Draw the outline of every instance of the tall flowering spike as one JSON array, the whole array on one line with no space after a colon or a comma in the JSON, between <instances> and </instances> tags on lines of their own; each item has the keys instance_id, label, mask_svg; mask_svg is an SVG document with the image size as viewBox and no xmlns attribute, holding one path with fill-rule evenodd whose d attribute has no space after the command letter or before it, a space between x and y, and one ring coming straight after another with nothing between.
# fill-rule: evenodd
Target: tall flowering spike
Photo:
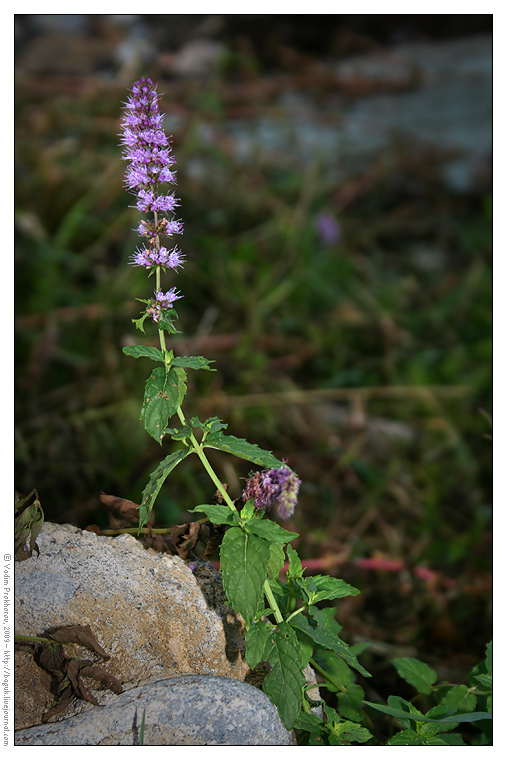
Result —
<instances>
[{"instance_id":1,"label":"tall flowering spike","mask_svg":"<svg viewBox=\"0 0 507 760\"><path fill-rule=\"evenodd\" d=\"M125 111L121 121L121 143L124 147L123 157L128 163L125 175L125 188L136 196L136 206L140 212L154 215L152 219L140 221L137 232L145 239L145 245L132 255L131 264L151 270L161 267L164 271L168 268L176 270L183 265L184 255L175 245L172 249L161 245L160 239L184 232L182 222L173 218L174 212L179 203L173 192L169 192L161 186L176 183L176 173L172 168L176 162L172 153L170 142L163 129L163 116L159 111L159 95L151 79L144 78L134 84L125 106ZM170 308L175 300L182 297L173 288L166 293L156 292L148 311L154 321L158 322L164 309ZM165 218L162 214L170 214L171 218Z\"/></svg>"},{"instance_id":2,"label":"tall flowering spike","mask_svg":"<svg viewBox=\"0 0 507 760\"><path fill-rule=\"evenodd\" d=\"M243 501L253 500L256 508L263 511L268 511L276 505L281 519L286 520L294 513L297 502L301 480L288 467L284 466L278 469L272 469L256 472L250 477L242 494Z\"/></svg>"}]
</instances>

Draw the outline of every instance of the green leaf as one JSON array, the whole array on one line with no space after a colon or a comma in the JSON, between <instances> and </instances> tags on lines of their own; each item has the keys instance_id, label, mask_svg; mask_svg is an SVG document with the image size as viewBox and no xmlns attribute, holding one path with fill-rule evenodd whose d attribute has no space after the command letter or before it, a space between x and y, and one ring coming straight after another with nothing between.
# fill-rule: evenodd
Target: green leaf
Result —
<instances>
[{"instance_id":1,"label":"green leaf","mask_svg":"<svg viewBox=\"0 0 507 760\"><path fill-rule=\"evenodd\" d=\"M337 598L341 598L349 596L357 596L360 592L358 589L348 584L343 580L327 576L311 576L311 581L318 591L309 593L309 603L314 604L323 600L332 600Z\"/></svg>"},{"instance_id":2,"label":"green leaf","mask_svg":"<svg viewBox=\"0 0 507 760\"><path fill-rule=\"evenodd\" d=\"M426 722L418 725L417 728L418 732L427 739L437 734L452 730L457 727L458 723L441 723L441 719L454 715L457 711L457 707L453 705L444 705L440 704L428 710L425 716L427 718L433 718L438 720L438 723L428 723Z\"/></svg>"},{"instance_id":3,"label":"green leaf","mask_svg":"<svg viewBox=\"0 0 507 760\"><path fill-rule=\"evenodd\" d=\"M271 542L279 543L283 545L293 540L299 536L299 534L287 531L279 525L271 520L259 518L252 518L245 527L247 531L263 538Z\"/></svg>"},{"instance_id":4,"label":"green leaf","mask_svg":"<svg viewBox=\"0 0 507 760\"><path fill-rule=\"evenodd\" d=\"M37 492L34 488L27 497L17 499L15 502L15 519L14 523L15 543L15 556L16 560L20 561L31 558L34 548L39 555L39 551L36 540L44 522L44 515ZM34 496L36 497L30 506L29 501ZM27 548L25 543L29 539Z\"/></svg>"},{"instance_id":5,"label":"green leaf","mask_svg":"<svg viewBox=\"0 0 507 760\"><path fill-rule=\"evenodd\" d=\"M169 435L175 441L180 441L187 440L192 433L191 429L188 425L184 425L180 428L166 428L165 433Z\"/></svg>"},{"instance_id":6,"label":"green leaf","mask_svg":"<svg viewBox=\"0 0 507 760\"><path fill-rule=\"evenodd\" d=\"M336 744L343 745L352 742L363 743L372 738L372 734L358 723L347 720L340 720L326 723L326 729L332 737L338 741L334 742L330 741L331 744Z\"/></svg>"},{"instance_id":7,"label":"green leaf","mask_svg":"<svg viewBox=\"0 0 507 760\"><path fill-rule=\"evenodd\" d=\"M278 709L280 717L286 728L290 730L294 725L300 713L302 703L305 678L303 674L304 662L302 661L299 643L294 631L289 624L282 622L269 635L264 656L272 667L271 674L263 681L263 690Z\"/></svg>"},{"instance_id":8,"label":"green leaf","mask_svg":"<svg viewBox=\"0 0 507 760\"><path fill-rule=\"evenodd\" d=\"M242 509L240 513L240 517L243 522L251 520L255 512L255 504L253 500L248 500Z\"/></svg>"},{"instance_id":9,"label":"green leaf","mask_svg":"<svg viewBox=\"0 0 507 760\"><path fill-rule=\"evenodd\" d=\"M416 688L419 693L426 694L431 694L432 690L431 686L436 682L438 677L436 672L430 667L424 663L414 658L408 657L402 658L393 658L392 663L401 677Z\"/></svg>"},{"instance_id":10,"label":"green leaf","mask_svg":"<svg viewBox=\"0 0 507 760\"><path fill-rule=\"evenodd\" d=\"M363 689L357 684L351 683L347 686L347 690L346 694L338 693L338 697L339 711L342 716L353 721L360 722L364 717L362 710L362 705L365 695Z\"/></svg>"},{"instance_id":11,"label":"green leaf","mask_svg":"<svg viewBox=\"0 0 507 760\"><path fill-rule=\"evenodd\" d=\"M463 712L471 712L476 708L477 702L477 696L469 691L468 687L464 685L460 685L450 688L449 690L443 697L440 702L440 705L454 706L456 710L460 710Z\"/></svg>"},{"instance_id":12,"label":"green leaf","mask_svg":"<svg viewBox=\"0 0 507 760\"><path fill-rule=\"evenodd\" d=\"M429 738L424 742L428 746L467 746L464 741L460 734L451 734L453 733L439 736L434 736Z\"/></svg>"},{"instance_id":13,"label":"green leaf","mask_svg":"<svg viewBox=\"0 0 507 760\"><path fill-rule=\"evenodd\" d=\"M210 367L210 361L204 357L200 356L192 356L190 357L174 357L171 362L171 366L177 367L188 368L196 370L203 369L211 371L216 371L214 368Z\"/></svg>"},{"instance_id":14,"label":"green leaf","mask_svg":"<svg viewBox=\"0 0 507 760\"><path fill-rule=\"evenodd\" d=\"M267 575L270 580L278 580L280 572L284 565L285 559L285 554L283 546L284 545L274 542L270 546L270 557L267 568Z\"/></svg>"},{"instance_id":15,"label":"green leaf","mask_svg":"<svg viewBox=\"0 0 507 760\"><path fill-rule=\"evenodd\" d=\"M207 516L211 522L217 525L223 524L230 525L237 525L239 521L239 515L233 513L231 509L225 505L218 505L200 505L188 511L192 513L197 512L202 512L207 515Z\"/></svg>"},{"instance_id":16,"label":"green leaf","mask_svg":"<svg viewBox=\"0 0 507 760\"><path fill-rule=\"evenodd\" d=\"M294 726L296 729L306 731L310 733L320 733L324 725L323 719L313 713L306 713L302 712L299 716Z\"/></svg>"},{"instance_id":17,"label":"green leaf","mask_svg":"<svg viewBox=\"0 0 507 760\"><path fill-rule=\"evenodd\" d=\"M145 333L144 326L144 322L148 316L145 312L139 319L132 319L132 321L136 328Z\"/></svg>"},{"instance_id":18,"label":"green leaf","mask_svg":"<svg viewBox=\"0 0 507 760\"><path fill-rule=\"evenodd\" d=\"M303 577L303 569L298 554L291 546L287 546L287 554L289 561L289 565L287 571L287 576L288 580L293 579L295 580Z\"/></svg>"},{"instance_id":19,"label":"green leaf","mask_svg":"<svg viewBox=\"0 0 507 760\"><path fill-rule=\"evenodd\" d=\"M411 729L407 729L402 731L401 731L396 734L387 741L387 746L418 746L423 745L423 741L421 737L415 730Z\"/></svg>"},{"instance_id":20,"label":"green leaf","mask_svg":"<svg viewBox=\"0 0 507 760\"><path fill-rule=\"evenodd\" d=\"M334 692L341 693L343 689L347 689L350 684L354 683L355 676L353 671L343 659L330 650L319 648L314 652L313 658L317 663L327 674L325 685L328 690Z\"/></svg>"},{"instance_id":21,"label":"green leaf","mask_svg":"<svg viewBox=\"0 0 507 760\"><path fill-rule=\"evenodd\" d=\"M255 444L250 444L246 440L238 438L232 435L226 435L221 431L211 431L204 440L204 446L221 450L266 468L279 468L283 466L283 463L276 459L272 453L262 449Z\"/></svg>"},{"instance_id":22,"label":"green leaf","mask_svg":"<svg viewBox=\"0 0 507 760\"><path fill-rule=\"evenodd\" d=\"M312 620L301 614L299 614L291 620L292 626L301 630L309 636L318 644L323 647L333 651L345 660L347 664L359 671L364 676L369 677L371 674L362 667L355 656L350 650L347 644L340 639L335 635L317 625L316 621Z\"/></svg>"},{"instance_id":23,"label":"green leaf","mask_svg":"<svg viewBox=\"0 0 507 760\"><path fill-rule=\"evenodd\" d=\"M238 527L232 527L225 533L220 550L220 560L224 589L228 599L234 609L240 613L248 624L252 621L257 611L264 602L263 586L267 573L267 566L270 556L269 543L260 537L246 533Z\"/></svg>"},{"instance_id":24,"label":"green leaf","mask_svg":"<svg viewBox=\"0 0 507 760\"><path fill-rule=\"evenodd\" d=\"M156 498L165 480L169 474L187 455L191 453L191 449L179 449L162 460L155 470L151 473L149 481L143 492L141 505L139 511L139 528L142 528L148 521Z\"/></svg>"},{"instance_id":25,"label":"green leaf","mask_svg":"<svg viewBox=\"0 0 507 760\"><path fill-rule=\"evenodd\" d=\"M479 683L489 689L492 689L492 676L489 674L476 674L475 679L480 682Z\"/></svg>"},{"instance_id":26,"label":"green leaf","mask_svg":"<svg viewBox=\"0 0 507 760\"><path fill-rule=\"evenodd\" d=\"M408 712L404 710L389 706L369 702L365 700L364 704L368 705L373 708L404 721L426 722L437 723L450 723L473 722L486 719L492 719L491 713L479 712L457 714L444 718L436 719L427 717L418 713Z\"/></svg>"},{"instance_id":27,"label":"green leaf","mask_svg":"<svg viewBox=\"0 0 507 760\"><path fill-rule=\"evenodd\" d=\"M169 417L176 413L182 402L186 391L186 375L184 370L178 368L170 369L166 375L164 367L156 367L147 379L143 404L141 411L141 417L144 421L145 428L156 441L160 444L165 432Z\"/></svg>"},{"instance_id":28,"label":"green leaf","mask_svg":"<svg viewBox=\"0 0 507 760\"><path fill-rule=\"evenodd\" d=\"M203 424L197 417L191 417L190 423L192 427L201 429L207 432L217 432L228 427L228 425L219 420L219 418L215 416L207 419Z\"/></svg>"},{"instance_id":29,"label":"green leaf","mask_svg":"<svg viewBox=\"0 0 507 760\"><path fill-rule=\"evenodd\" d=\"M310 606L308 610L310 616L315 619L320 627L339 636L342 629L342 627L336 620L336 609L333 607L327 607L320 609L315 606ZM353 651L352 646L349 650Z\"/></svg>"},{"instance_id":30,"label":"green leaf","mask_svg":"<svg viewBox=\"0 0 507 760\"><path fill-rule=\"evenodd\" d=\"M145 357L164 363L164 356L161 350L155 347L149 347L141 345L131 345L129 346L124 346L122 350L124 354L131 356L135 358Z\"/></svg>"},{"instance_id":31,"label":"green leaf","mask_svg":"<svg viewBox=\"0 0 507 760\"><path fill-rule=\"evenodd\" d=\"M265 659L264 654L269 636L273 629L263 621L259 621L248 628L245 634L246 648L245 657L248 664L253 669L257 664Z\"/></svg>"}]
</instances>

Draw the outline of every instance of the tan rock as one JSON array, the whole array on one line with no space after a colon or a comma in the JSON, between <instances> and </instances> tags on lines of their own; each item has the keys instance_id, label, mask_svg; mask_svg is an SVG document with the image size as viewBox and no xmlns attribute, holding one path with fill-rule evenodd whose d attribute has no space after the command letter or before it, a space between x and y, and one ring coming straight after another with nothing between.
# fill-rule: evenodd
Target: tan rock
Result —
<instances>
[{"instance_id":1,"label":"tan rock","mask_svg":"<svg viewBox=\"0 0 507 760\"><path fill-rule=\"evenodd\" d=\"M40 636L57 627L73 625L89 625L99 643L111 656L102 666L120 681L126 690L149 682L191 674L224 676L242 681L250 669L242 657L244 622L227 606L219 575L208 563L198 562L194 574L182 559L145 549L133 536L104 537L66 525L45 523L37 539L40 554L16 564L16 634ZM42 714L54 697L49 690L50 676L36 664L28 652L16 652L16 729L40 724ZM64 717L79 713L84 704L76 703L65 712ZM89 650L77 647L79 655L90 659ZM100 692L92 688L96 697Z\"/></svg>"}]
</instances>

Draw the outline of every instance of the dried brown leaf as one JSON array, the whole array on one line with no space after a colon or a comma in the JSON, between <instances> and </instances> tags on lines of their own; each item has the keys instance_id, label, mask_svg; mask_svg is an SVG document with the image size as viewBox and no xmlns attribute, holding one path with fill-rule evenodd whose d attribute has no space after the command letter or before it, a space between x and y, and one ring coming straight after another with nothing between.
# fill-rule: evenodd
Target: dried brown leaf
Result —
<instances>
[{"instance_id":1,"label":"dried brown leaf","mask_svg":"<svg viewBox=\"0 0 507 760\"><path fill-rule=\"evenodd\" d=\"M54 640L61 643L70 643L79 644L95 652L105 659L109 659L109 656L97 641L89 625L81 626L76 625L58 629L47 636Z\"/></svg>"},{"instance_id":2,"label":"dried brown leaf","mask_svg":"<svg viewBox=\"0 0 507 760\"><path fill-rule=\"evenodd\" d=\"M55 717L63 712L69 705L73 701L74 697L70 684L68 687L57 704L56 704L45 712L42 716L42 722L44 723L48 722L51 718Z\"/></svg>"},{"instance_id":3,"label":"dried brown leaf","mask_svg":"<svg viewBox=\"0 0 507 760\"><path fill-rule=\"evenodd\" d=\"M100 497L101 502L117 513L119 515L126 519L133 521L138 521L139 517L139 505L129 500L118 497L101 492Z\"/></svg>"},{"instance_id":4,"label":"dried brown leaf","mask_svg":"<svg viewBox=\"0 0 507 760\"><path fill-rule=\"evenodd\" d=\"M114 692L118 694L122 693L123 689L120 682L111 674L104 670L101 666L95 664L91 664L82 668L80 674L82 677L92 678L106 686Z\"/></svg>"},{"instance_id":5,"label":"dried brown leaf","mask_svg":"<svg viewBox=\"0 0 507 760\"><path fill-rule=\"evenodd\" d=\"M58 644L53 645L47 644L43 644L40 649L37 658L38 663L46 670L57 675L63 676L65 669L66 658L63 651L63 647Z\"/></svg>"},{"instance_id":6,"label":"dried brown leaf","mask_svg":"<svg viewBox=\"0 0 507 760\"><path fill-rule=\"evenodd\" d=\"M94 697L84 684L79 674L78 676L78 687L76 690L76 695L88 702L96 706L100 705L99 704L98 700Z\"/></svg>"}]
</instances>

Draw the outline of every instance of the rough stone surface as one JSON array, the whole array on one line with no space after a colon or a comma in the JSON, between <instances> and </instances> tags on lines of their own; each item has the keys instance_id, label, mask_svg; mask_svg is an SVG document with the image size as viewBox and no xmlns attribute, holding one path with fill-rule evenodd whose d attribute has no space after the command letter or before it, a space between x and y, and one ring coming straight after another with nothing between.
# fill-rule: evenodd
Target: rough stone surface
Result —
<instances>
[{"instance_id":1,"label":"rough stone surface","mask_svg":"<svg viewBox=\"0 0 507 760\"><path fill-rule=\"evenodd\" d=\"M102 746L107 745L138 745L142 717L145 710L145 728L143 746L192 745L288 745L293 743L292 735L282 724L276 710L264 693L249 684L222 677L186 676L156 682L132 689L120 695L104 694L99 707L87 706L80 714L59 722L17 731L15 742L17 746L38 745Z\"/></svg>"},{"instance_id":2,"label":"rough stone surface","mask_svg":"<svg viewBox=\"0 0 507 760\"><path fill-rule=\"evenodd\" d=\"M150 682L192 674L227 676L242 682L249 669L242 656L244 622L227 606L218 573L207 563L199 562L194 575L181 558L146 550L133 536L104 537L66 525L45 523L37 540L41 555L16 563L16 592L15 611L16 633L38 637L56 627L70 625L89 625L100 644L111 656L103 666L121 682L126 690ZM16 653L16 729L40 724L42 714L54 697L49 690L51 677L33 662L31 654L21 651ZM85 705L81 702L67 709L66 715L78 713ZM92 688L92 693L100 700L110 693ZM90 657L90 651L78 647L79 656Z\"/></svg>"}]
</instances>

